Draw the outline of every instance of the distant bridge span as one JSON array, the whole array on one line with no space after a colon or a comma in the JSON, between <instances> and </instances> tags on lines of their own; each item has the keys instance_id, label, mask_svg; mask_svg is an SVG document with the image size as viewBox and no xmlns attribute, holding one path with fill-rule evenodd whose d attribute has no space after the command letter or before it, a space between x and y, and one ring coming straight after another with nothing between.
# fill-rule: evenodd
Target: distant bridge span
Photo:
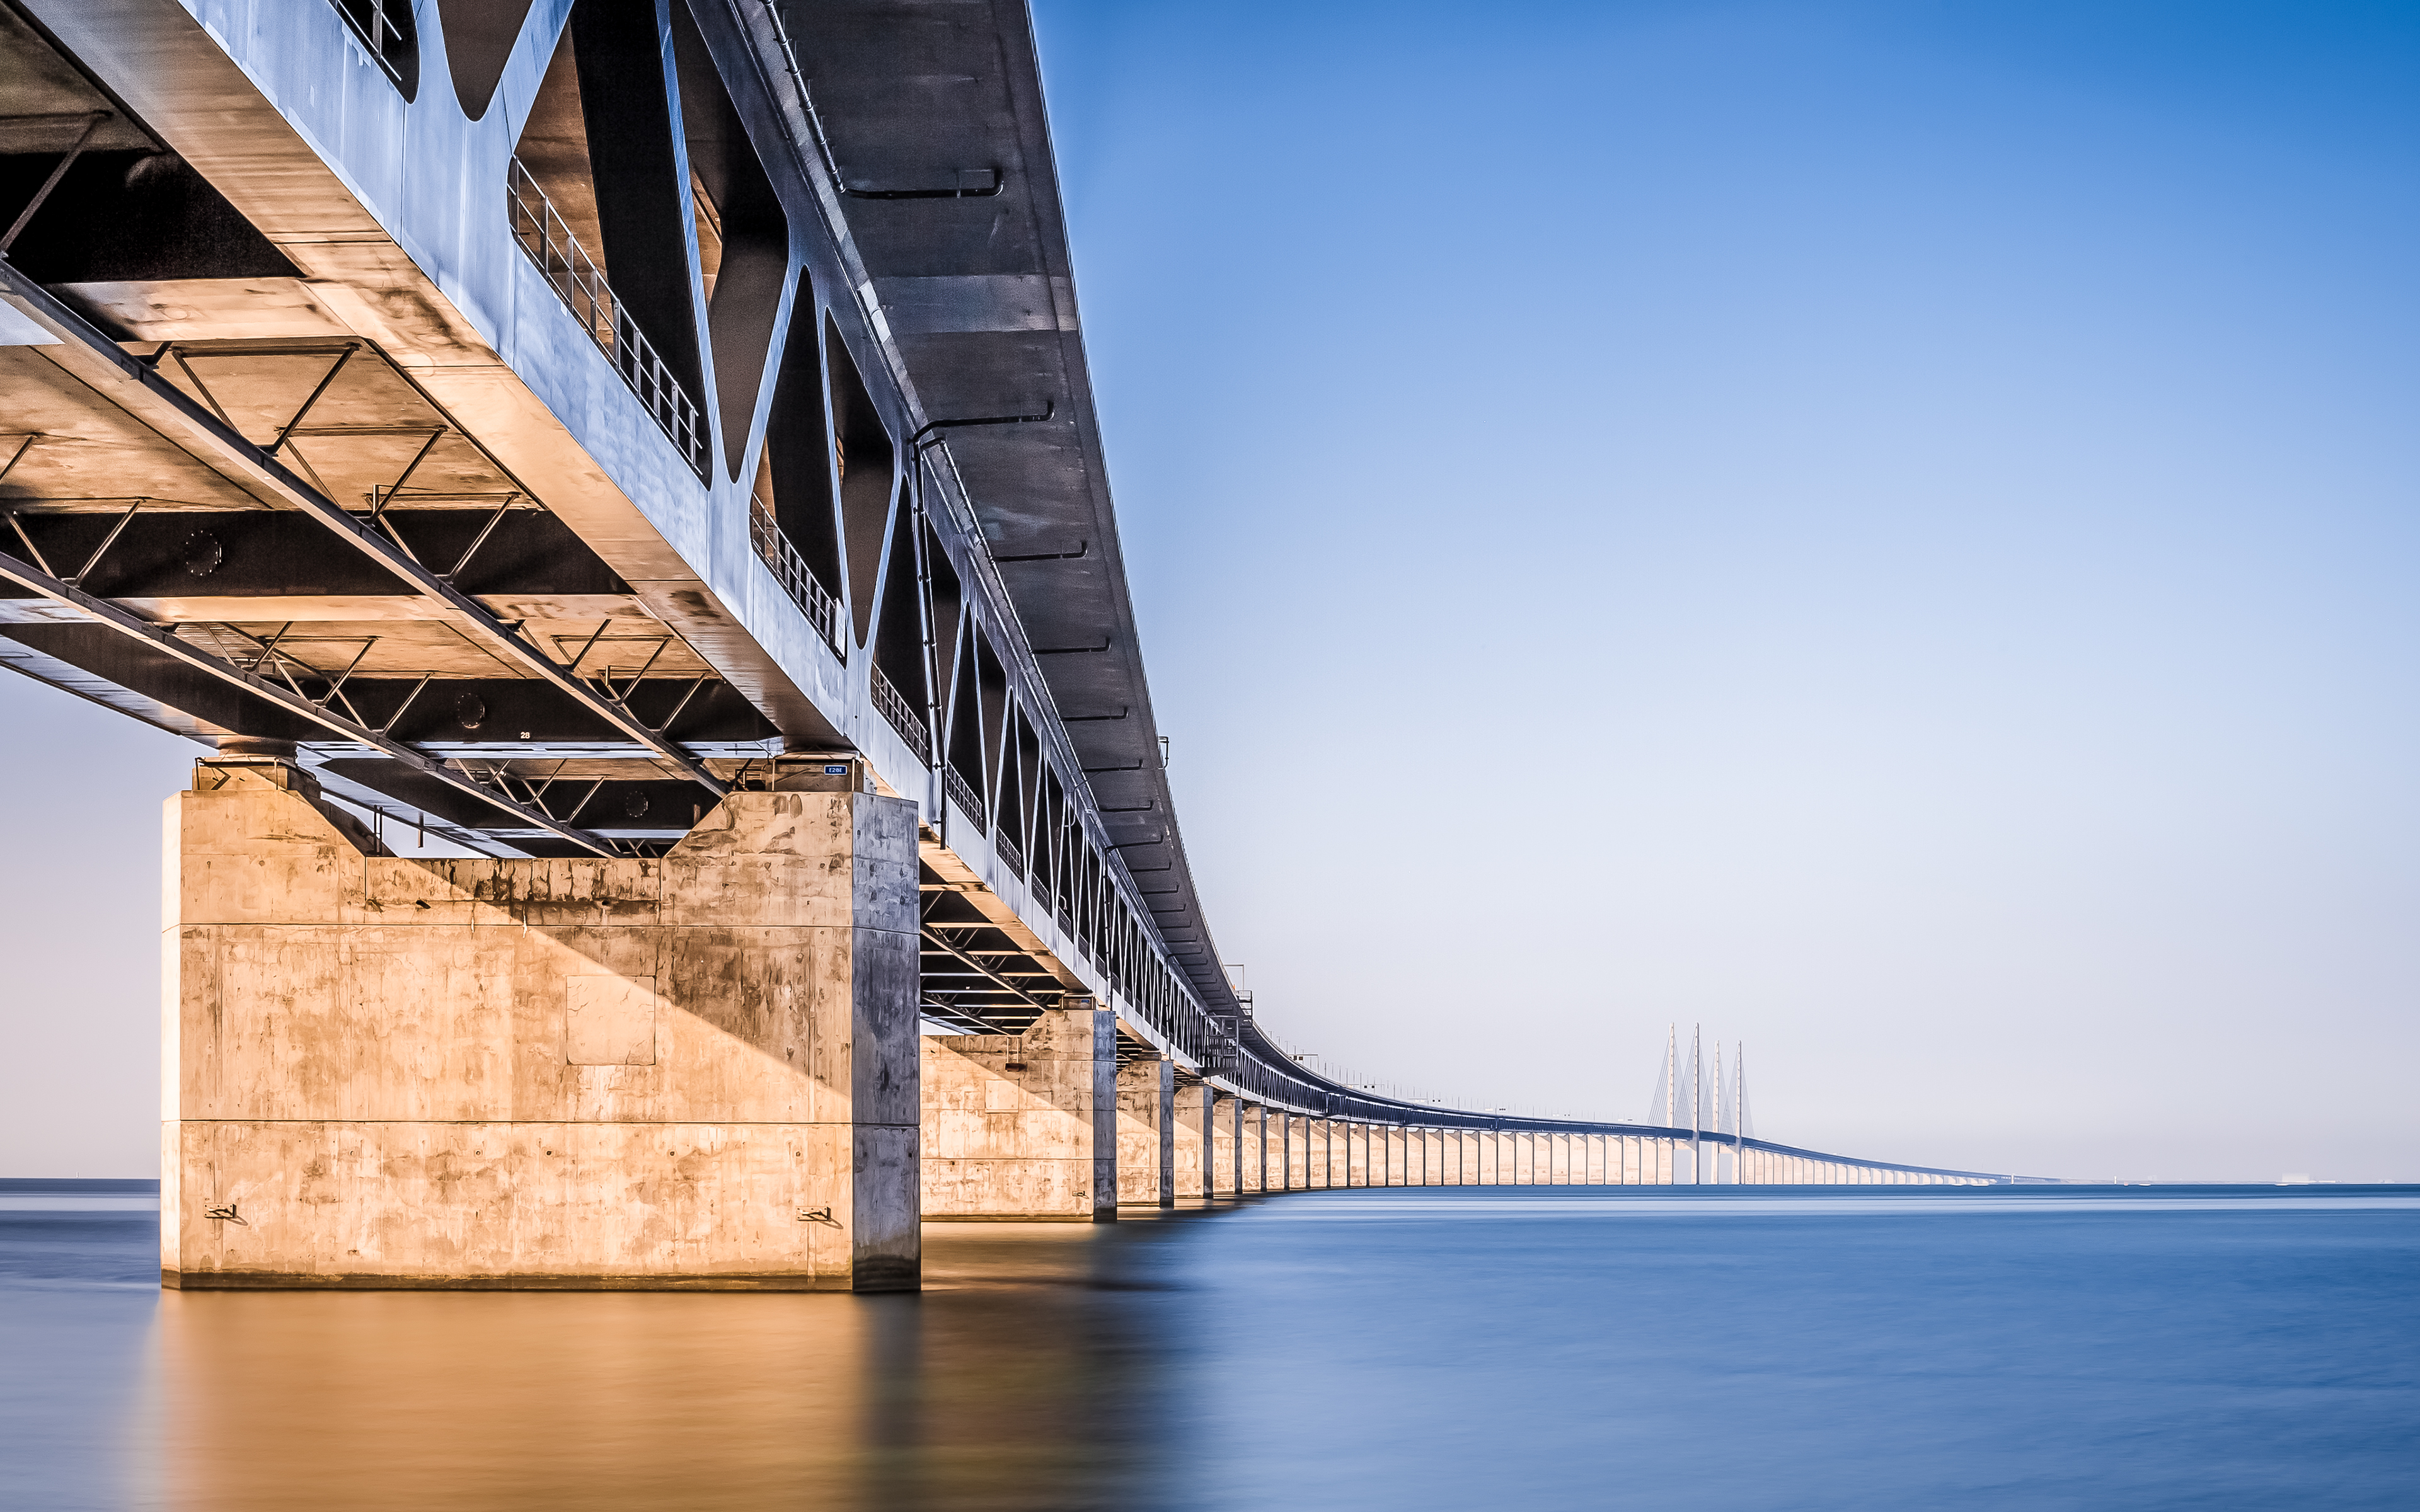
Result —
<instances>
[{"instance_id":1,"label":"distant bridge span","mask_svg":"<svg viewBox=\"0 0 2420 1512\"><path fill-rule=\"evenodd\" d=\"M1500 1117L1375 1097L1308 1071L1265 1038L1218 966L1165 779L1092 399L1029 19L1021 5L661 0L0 0L0 131L11 174L0 270L0 657L21 671L211 748L171 809L163 1277L184 1286L915 1286L919 1217L1103 1219L1119 1207L1311 1186L1687 1180L1708 1143L1736 1147L1745 1180L1978 1181L2002 1179L1825 1155L1705 1131ZM472 853L453 861L396 855L406 830Z\"/></svg>"}]
</instances>

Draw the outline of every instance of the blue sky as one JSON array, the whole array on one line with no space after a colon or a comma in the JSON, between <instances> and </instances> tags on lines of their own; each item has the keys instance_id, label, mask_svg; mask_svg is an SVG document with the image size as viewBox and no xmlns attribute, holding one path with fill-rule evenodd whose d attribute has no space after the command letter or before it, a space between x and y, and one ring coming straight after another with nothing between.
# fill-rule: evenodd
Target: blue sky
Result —
<instances>
[{"instance_id":1,"label":"blue sky","mask_svg":"<svg viewBox=\"0 0 2420 1512\"><path fill-rule=\"evenodd\" d=\"M1042 0L1037 8L1092 361L1171 774L1222 955L1245 963L1271 1026L1354 1070L1485 1103L1634 1118L1645 1104L1668 1021L1747 1040L1761 1133L1881 1158L2054 1175L2415 1178L2415 603L2420 13L2408 7L2082 4L1180 5ZM0 764L20 802L0 919L28 1011L25 1055L75 1116L18 1123L11 1146L147 1149L154 1109L156 800L178 783L189 748L18 682L0 682Z\"/></svg>"},{"instance_id":2,"label":"blue sky","mask_svg":"<svg viewBox=\"0 0 2420 1512\"><path fill-rule=\"evenodd\" d=\"M1091 348L1163 727L1222 954L1247 962L1270 1022L1362 1069L1482 1100L1626 1115L1644 1102L1668 1020L1747 1039L1763 1128L1782 1137L1958 1165L2097 1174L2420 1176L2408 1086L2413 1038L2414 322L2415 20L2409 8L2053 5L1161 6L1047 3L1038 8Z\"/></svg>"}]
</instances>

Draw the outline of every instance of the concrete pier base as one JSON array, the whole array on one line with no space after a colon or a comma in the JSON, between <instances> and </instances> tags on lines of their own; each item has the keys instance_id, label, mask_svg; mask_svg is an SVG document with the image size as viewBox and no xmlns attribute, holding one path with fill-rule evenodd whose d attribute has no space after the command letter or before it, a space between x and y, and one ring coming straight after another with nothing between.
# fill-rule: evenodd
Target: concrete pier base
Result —
<instances>
[{"instance_id":1,"label":"concrete pier base","mask_svg":"<svg viewBox=\"0 0 2420 1512\"><path fill-rule=\"evenodd\" d=\"M904 801L847 791L732 794L662 859L411 860L393 856L295 765L271 757L207 758L166 810L162 1278L171 1288L912 1289L920 1283L916 810Z\"/></svg>"},{"instance_id":2,"label":"concrete pier base","mask_svg":"<svg viewBox=\"0 0 2420 1512\"><path fill-rule=\"evenodd\" d=\"M923 1128L923 1190L924 1216L931 1220L1109 1221L1116 1211L1116 1027L1112 1012L1086 1006L1045 1011L1023 1035L926 1036L922 1041Z\"/></svg>"}]
</instances>

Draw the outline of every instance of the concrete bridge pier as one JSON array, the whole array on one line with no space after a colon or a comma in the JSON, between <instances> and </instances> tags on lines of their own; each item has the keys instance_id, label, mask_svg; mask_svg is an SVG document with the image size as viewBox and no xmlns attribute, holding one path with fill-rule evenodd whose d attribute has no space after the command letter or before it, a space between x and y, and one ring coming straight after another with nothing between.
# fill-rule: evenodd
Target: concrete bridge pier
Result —
<instances>
[{"instance_id":1,"label":"concrete bridge pier","mask_svg":"<svg viewBox=\"0 0 2420 1512\"><path fill-rule=\"evenodd\" d=\"M1117 1069L1117 1192L1120 1205L1173 1208L1175 1200L1175 1067L1169 1057L1156 1056L1127 1060Z\"/></svg>"},{"instance_id":2,"label":"concrete bridge pier","mask_svg":"<svg viewBox=\"0 0 2420 1512\"><path fill-rule=\"evenodd\" d=\"M1207 1084L1194 1079L1175 1088L1172 1152L1174 1200L1202 1200L1209 1196L1213 1165L1211 1106L1216 1091Z\"/></svg>"},{"instance_id":3,"label":"concrete bridge pier","mask_svg":"<svg viewBox=\"0 0 2420 1512\"><path fill-rule=\"evenodd\" d=\"M1205 1181L1205 1195L1214 1198L1238 1196L1242 1190L1243 1131L1242 1103L1233 1093L1220 1093L1205 1088L1210 1094L1207 1117L1211 1132L1207 1144L1208 1170Z\"/></svg>"},{"instance_id":4,"label":"concrete bridge pier","mask_svg":"<svg viewBox=\"0 0 2420 1512\"><path fill-rule=\"evenodd\" d=\"M920 1283L916 810L838 780L809 790L730 794L661 859L402 859L320 795L315 779L280 754L208 757L165 810L162 1281L179 1288L911 1289Z\"/></svg>"},{"instance_id":5,"label":"concrete bridge pier","mask_svg":"<svg viewBox=\"0 0 2420 1512\"><path fill-rule=\"evenodd\" d=\"M1021 1035L925 1036L922 1043L924 1148L922 1183L924 1217L931 1220L1032 1219L1061 1221L1113 1221L1116 1208L1116 1030L1113 1013L1078 998L1082 1006L1047 1011Z\"/></svg>"}]
</instances>

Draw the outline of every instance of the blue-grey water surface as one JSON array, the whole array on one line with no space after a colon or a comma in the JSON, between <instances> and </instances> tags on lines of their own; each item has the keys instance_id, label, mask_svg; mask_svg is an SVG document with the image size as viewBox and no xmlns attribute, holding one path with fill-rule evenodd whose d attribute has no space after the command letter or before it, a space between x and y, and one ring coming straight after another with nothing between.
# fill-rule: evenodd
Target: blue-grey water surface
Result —
<instances>
[{"instance_id":1,"label":"blue-grey water surface","mask_svg":"<svg viewBox=\"0 0 2420 1512\"><path fill-rule=\"evenodd\" d=\"M920 1297L622 1293L160 1293L151 1212L0 1193L0 1504L11 1508L372 1509L867 1508L2420 1508L2420 1199L2410 1188L1879 1191L1466 1190L1313 1193L1112 1227L951 1225L927 1227L929 1289Z\"/></svg>"}]
</instances>

